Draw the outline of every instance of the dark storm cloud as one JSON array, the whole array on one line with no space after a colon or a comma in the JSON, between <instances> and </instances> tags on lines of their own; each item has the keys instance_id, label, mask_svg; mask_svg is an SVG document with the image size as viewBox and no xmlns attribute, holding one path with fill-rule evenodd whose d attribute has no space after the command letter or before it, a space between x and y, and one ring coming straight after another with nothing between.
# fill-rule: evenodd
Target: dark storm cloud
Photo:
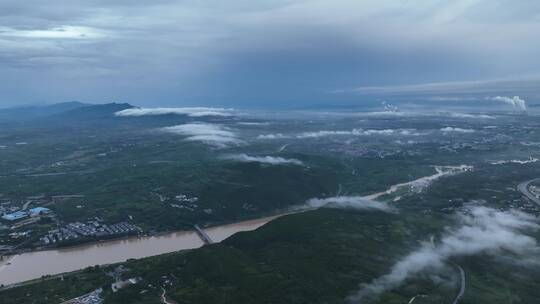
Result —
<instances>
[{"instance_id":1,"label":"dark storm cloud","mask_svg":"<svg viewBox=\"0 0 540 304\"><path fill-rule=\"evenodd\" d=\"M540 4L536 1L469 0L451 1L300 1L274 0L258 1L236 0L219 3L199 1L50 1L3 1L0 6L0 81L3 94L0 104L79 99L89 101L123 100L145 105L228 104L268 104L356 101L396 94L396 88L420 89L422 98L436 98L440 92L425 94L424 84L482 82L492 79L503 79L512 85L504 95L519 95L525 78L540 79L540 62L535 59L540 50ZM539 93L533 89L529 96Z\"/></svg>"}]
</instances>

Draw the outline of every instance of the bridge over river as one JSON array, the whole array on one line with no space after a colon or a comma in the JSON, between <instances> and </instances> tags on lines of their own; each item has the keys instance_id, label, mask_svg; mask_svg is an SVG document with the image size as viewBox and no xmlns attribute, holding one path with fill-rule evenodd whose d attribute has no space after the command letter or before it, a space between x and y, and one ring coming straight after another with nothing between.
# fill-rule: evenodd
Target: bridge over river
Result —
<instances>
[{"instance_id":1,"label":"bridge over river","mask_svg":"<svg viewBox=\"0 0 540 304\"><path fill-rule=\"evenodd\" d=\"M205 244L210 244L214 243L213 241L207 233L196 224L194 225L193 225L197 233L201 239Z\"/></svg>"},{"instance_id":2,"label":"bridge over river","mask_svg":"<svg viewBox=\"0 0 540 304\"><path fill-rule=\"evenodd\" d=\"M188 249L193 249L208 244L221 241L238 232L253 230L282 215L279 215L225 225L209 227L204 230L197 226L194 231L180 231L154 236L132 237L121 239L90 243L78 246L40 251L28 252L4 257L0 262L0 285L11 285L38 278L47 275L56 275L67 272L71 272L91 266L123 262L129 259L135 259Z\"/></svg>"}]
</instances>

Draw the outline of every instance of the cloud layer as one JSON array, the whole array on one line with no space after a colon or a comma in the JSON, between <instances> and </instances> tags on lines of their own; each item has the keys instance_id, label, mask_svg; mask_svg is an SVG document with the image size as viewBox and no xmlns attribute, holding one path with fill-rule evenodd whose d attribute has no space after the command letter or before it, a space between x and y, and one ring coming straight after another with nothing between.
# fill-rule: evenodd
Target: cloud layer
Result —
<instances>
[{"instance_id":1,"label":"cloud layer","mask_svg":"<svg viewBox=\"0 0 540 304\"><path fill-rule=\"evenodd\" d=\"M540 5L536 0L522 0L519 5L503 0L433 1L428 0L364 1L338 0L333 1L269 0L253 1L233 0L218 4L201 1L132 1L118 0L77 1L51 0L47 1L27 0L23 1L1 1L0 6L0 62L3 102L26 103L41 100L125 101L145 105L226 104L292 105L290 103L353 102L372 100L359 98L359 93L378 94L398 91L431 92L482 92L483 96L522 94L525 99L538 95L538 83L540 43L537 38L540 32L538 13ZM337 94L327 93L350 88L359 88L356 92ZM484 81L493 78L506 81L504 86ZM537 82L525 86L527 76ZM461 80L458 84L447 81Z\"/></svg>"},{"instance_id":2,"label":"cloud layer","mask_svg":"<svg viewBox=\"0 0 540 304\"><path fill-rule=\"evenodd\" d=\"M473 133L476 131L472 129L468 129L456 127L444 127L439 130L445 133L449 133L451 132L458 133Z\"/></svg>"},{"instance_id":3,"label":"cloud layer","mask_svg":"<svg viewBox=\"0 0 540 304\"><path fill-rule=\"evenodd\" d=\"M475 206L457 214L458 224L457 228L450 229L440 237L438 241L426 242L417 250L404 257L392 267L389 273L374 280L370 283L363 286L358 293L350 297L351 302L358 302L378 295L383 292L397 287L407 279L425 271L436 271L441 270L447 261L452 257L469 256L483 253L497 255L509 252L520 257L525 257L538 259L539 248L536 239L526 234L539 230L540 226L536 217L522 212L513 210L503 211L481 206Z\"/></svg>"},{"instance_id":4,"label":"cloud layer","mask_svg":"<svg viewBox=\"0 0 540 304\"><path fill-rule=\"evenodd\" d=\"M521 160L517 159L507 160L493 161L489 163L495 165L507 164L511 163L512 164L520 164L522 165L531 163L535 163L539 161L539 159L537 158L530 157L529 159Z\"/></svg>"},{"instance_id":5,"label":"cloud layer","mask_svg":"<svg viewBox=\"0 0 540 304\"><path fill-rule=\"evenodd\" d=\"M168 115L172 114L179 115L186 115L192 117L217 116L231 116L234 110L225 108L199 107L183 107L179 108L136 108L126 109L115 113L116 116L124 117L133 116L137 117L142 116L149 116Z\"/></svg>"},{"instance_id":6,"label":"cloud layer","mask_svg":"<svg viewBox=\"0 0 540 304\"><path fill-rule=\"evenodd\" d=\"M285 165L283 164L291 165L295 165L304 166L303 162L297 159L289 159L280 157L268 156L252 156L245 154L235 154L231 155L227 155L222 158L241 162L255 162L264 164L277 165Z\"/></svg>"},{"instance_id":7,"label":"cloud layer","mask_svg":"<svg viewBox=\"0 0 540 304\"><path fill-rule=\"evenodd\" d=\"M335 196L337 197L321 198L313 198L307 201L306 204L308 208L347 208L363 210L367 210L371 209L389 212L395 210L386 203L369 199L365 197L357 196Z\"/></svg>"},{"instance_id":8,"label":"cloud layer","mask_svg":"<svg viewBox=\"0 0 540 304\"><path fill-rule=\"evenodd\" d=\"M401 189L405 188L414 193L420 193L426 189L435 181L443 177L457 174L472 170L473 167L465 165L461 165L459 166L439 166L435 167L436 173L432 175L419 178L408 182L396 184L391 186L385 191L379 192L364 196L337 196L325 198L313 198L308 200L304 207L313 208L320 208L324 207L337 208L370 209L375 209L383 211L392 211L396 210L386 202L377 200L383 196L393 194Z\"/></svg>"},{"instance_id":9,"label":"cloud layer","mask_svg":"<svg viewBox=\"0 0 540 304\"><path fill-rule=\"evenodd\" d=\"M221 125L205 123L191 123L189 124L185 124L162 128L162 131L186 136L186 140L191 141L198 141L217 147L225 147L232 144L236 145L244 143L237 135L235 132Z\"/></svg>"},{"instance_id":10,"label":"cloud layer","mask_svg":"<svg viewBox=\"0 0 540 304\"><path fill-rule=\"evenodd\" d=\"M425 134L413 129L360 129L356 128L351 130L325 130L306 132L295 134L290 135L286 135L281 133L259 135L257 138L260 139L276 139L295 138L300 139L319 138L323 137L344 136L389 136L393 135L400 136L419 136Z\"/></svg>"}]
</instances>

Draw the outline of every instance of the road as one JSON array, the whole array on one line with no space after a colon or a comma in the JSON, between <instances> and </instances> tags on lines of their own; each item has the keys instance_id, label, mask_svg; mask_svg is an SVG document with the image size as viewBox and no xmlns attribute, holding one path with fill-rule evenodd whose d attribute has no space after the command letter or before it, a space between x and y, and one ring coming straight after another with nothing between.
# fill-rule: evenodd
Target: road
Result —
<instances>
[{"instance_id":1,"label":"road","mask_svg":"<svg viewBox=\"0 0 540 304\"><path fill-rule=\"evenodd\" d=\"M465 292L466 285L466 281L465 273L461 266L460 266L457 264L454 265L458 268L458 269L460 273L460 289L458 293L454 299L452 303L453 304L458 304L461 298Z\"/></svg>"},{"instance_id":2,"label":"road","mask_svg":"<svg viewBox=\"0 0 540 304\"><path fill-rule=\"evenodd\" d=\"M426 297L427 297L427 295L421 294L417 295L416 295L409 300L408 304L412 304L417 298Z\"/></svg>"},{"instance_id":3,"label":"road","mask_svg":"<svg viewBox=\"0 0 540 304\"><path fill-rule=\"evenodd\" d=\"M539 199L529 191L528 187L531 183L540 179L538 178L524 182L520 183L517 187L518 191L519 191L529 199L535 203L540 206L540 199Z\"/></svg>"},{"instance_id":4,"label":"road","mask_svg":"<svg viewBox=\"0 0 540 304\"><path fill-rule=\"evenodd\" d=\"M168 300L166 296L166 291L162 286L161 302L164 304L176 304L176 302L171 301L173 300Z\"/></svg>"},{"instance_id":5,"label":"road","mask_svg":"<svg viewBox=\"0 0 540 304\"><path fill-rule=\"evenodd\" d=\"M27 209L31 202L32 204L32 201L30 200L26 202L25 203L22 208L23 211Z\"/></svg>"}]
</instances>

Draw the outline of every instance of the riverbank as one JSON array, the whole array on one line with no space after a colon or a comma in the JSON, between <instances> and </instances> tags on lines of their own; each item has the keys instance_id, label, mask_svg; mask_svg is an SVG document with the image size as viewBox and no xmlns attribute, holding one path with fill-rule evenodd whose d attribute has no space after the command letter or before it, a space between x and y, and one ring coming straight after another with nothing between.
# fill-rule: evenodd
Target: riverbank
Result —
<instances>
[{"instance_id":1,"label":"riverbank","mask_svg":"<svg viewBox=\"0 0 540 304\"><path fill-rule=\"evenodd\" d=\"M7 285L18 283L46 276L75 271L91 266L117 263L132 259L137 259L188 249L200 248L204 244L195 231L176 231L157 236L133 237L79 245L71 247L27 252L20 254L8 256L0 263L0 284ZM291 213L290 212L271 216L205 228L206 232L214 242L219 242L238 232L254 230L274 219Z\"/></svg>"},{"instance_id":2,"label":"riverbank","mask_svg":"<svg viewBox=\"0 0 540 304\"><path fill-rule=\"evenodd\" d=\"M77 242L69 243L62 243L51 246L46 246L30 247L18 248L7 251L0 254L0 265L2 265L2 258L25 253L71 248L101 243L105 242L130 239L130 238L151 237L157 237L179 232L193 231L190 229L183 230L174 230L154 232L149 232L138 234L132 234L116 236L99 239L89 239ZM256 216L250 216L242 217L236 220L215 222L207 222L203 224L199 224L200 227L204 229L232 224L269 217L286 215L292 213L301 212L293 208L282 210L277 210L274 212L257 214ZM195 225L191 223L185 223L186 228Z\"/></svg>"}]
</instances>

